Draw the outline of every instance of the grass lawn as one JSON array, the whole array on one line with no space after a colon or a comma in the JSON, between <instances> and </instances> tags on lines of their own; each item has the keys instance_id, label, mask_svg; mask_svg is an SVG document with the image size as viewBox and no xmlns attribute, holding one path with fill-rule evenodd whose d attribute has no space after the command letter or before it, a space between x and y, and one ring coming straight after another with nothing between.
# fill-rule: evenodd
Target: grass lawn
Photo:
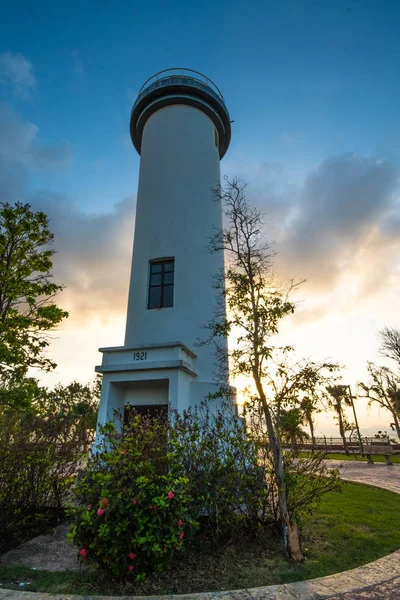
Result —
<instances>
[{"instance_id":1,"label":"grass lawn","mask_svg":"<svg viewBox=\"0 0 400 600\"><path fill-rule=\"evenodd\" d=\"M187 552L178 559L176 567L163 574L153 575L140 584L117 584L104 581L94 572L87 571L80 573L35 571L29 568L0 566L0 581L3 588L64 594L105 595L109 594L136 595L146 595L223 590L283 583L318 577L350 569L374 560L400 548L400 528L399 524L400 496L381 489L355 484L344 484L343 493L330 493L326 495L315 513L303 522L303 548L306 558L304 564L297 564L284 558L280 540L271 534L268 538L253 540L251 544L238 541L227 544L224 548L202 547L201 553ZM18 588L18 581L32 583Z\"/></svg>"},{"instance_id":2,"label":"grass lawn","mask_svg":"<svg viewBox=\"0 0 400 600\"><path fill-rule=\"evenodd\" d=\"M364 457L360 457L358 454L356 459L352 454L348 456L346 454L336 453L328 453L326 456L327 459L330 459L346 461L362 461L366 462L368 458ZM372 455L374 462L382 463L386 463L385 457L381 455ZM395 464L400 464L400 455L392 455L392 462ZM300 455L301 457L305 457L309 456L310 452L301 452Z\"/></svg>"}]
</instances>

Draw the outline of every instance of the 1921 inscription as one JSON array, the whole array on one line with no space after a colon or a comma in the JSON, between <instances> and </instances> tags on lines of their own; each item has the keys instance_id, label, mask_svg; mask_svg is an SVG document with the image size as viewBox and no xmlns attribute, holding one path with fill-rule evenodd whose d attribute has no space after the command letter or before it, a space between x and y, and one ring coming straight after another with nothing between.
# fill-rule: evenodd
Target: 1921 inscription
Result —
<instances>
[{"instance_id":1,"label":"1921 inscription","mask_svg":"<svg viewBox=\"0 0 400 600\"><path fill-rule=\"evenodd\" d=\"M135 352L133 355L133 360L136 361L143 360L147 360L147 352Z\"/></svg>"}]
</instances>

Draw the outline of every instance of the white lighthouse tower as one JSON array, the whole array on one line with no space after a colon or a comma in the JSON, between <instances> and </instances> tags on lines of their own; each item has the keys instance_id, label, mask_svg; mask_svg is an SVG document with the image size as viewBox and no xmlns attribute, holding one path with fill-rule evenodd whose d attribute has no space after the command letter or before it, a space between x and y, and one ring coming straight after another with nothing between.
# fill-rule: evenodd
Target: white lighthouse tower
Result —
<instances>
[{"instance_id":1,"label":"white lighthouse tower","mask_svg":"<svg viewBox=\"0 0 400 600\"><path fill-rule=\"evenodd\" d=\"M104 359L96 371L104 374L98 421L104 423L112 419L115 410L122 411L129 404L145 411L168 406L179 411L197 404L216 391L220 384L215 379L215 357L211 345L198 346L196 342L205 336L204 326L213 318L216 302L213 278L223 267L223 252L210 254L207 249L208 241L222 226L221 204L213 196L213 191L220 182L220 161L228 149L231 133L230 118L221 93L213 82L198 72L186 69L163 70L145 82L132 109L130 127L132 142L141 157L125 342L122 347L100 348Z\"/></svg>"}]
</instances>

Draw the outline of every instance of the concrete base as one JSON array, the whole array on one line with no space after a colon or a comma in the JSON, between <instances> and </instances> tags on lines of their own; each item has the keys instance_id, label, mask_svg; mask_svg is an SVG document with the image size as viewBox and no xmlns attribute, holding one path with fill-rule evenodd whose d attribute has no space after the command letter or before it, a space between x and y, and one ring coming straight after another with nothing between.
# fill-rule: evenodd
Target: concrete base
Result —
<instances>
[{"instance_id":1,"label":"concrete base","mask_svg":"<svg viewBox=\"0 0 400 600\"><path fill-rule=\"evenodd\" d=\"M164 344L155 344L137 347L122 347L100 348L103 355L102 365L95 368L96 372L103 373L103 382L98 417L98 426L110 421L115 420L118 427L122 426L125 405L140 406L167 405L172 409L181 412L186 409L198 405L211 394L215 394L220 386L214 382L199 381L199 376L195 366L196 360L196 354L182 342L171 342ZM213 400L211 406L215 410L219 408L222 403L218 400ZM115 418L117 414L121 415L121 419Z\"/></svg>"}]
</instances>

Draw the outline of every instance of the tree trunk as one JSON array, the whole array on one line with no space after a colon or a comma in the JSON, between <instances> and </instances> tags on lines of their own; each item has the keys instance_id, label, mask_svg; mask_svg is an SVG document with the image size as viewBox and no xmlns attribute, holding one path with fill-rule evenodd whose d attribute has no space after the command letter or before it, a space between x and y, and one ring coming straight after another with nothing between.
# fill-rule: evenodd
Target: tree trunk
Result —
<instances>
[{"instance_id":1,"label":"tree trunk","mask_svg":"<svg viewBox=\"0 0 400 600\"><path fill-rule=\"evenodd\" d=\"M394 412L392 412L393 417L394 421L394 424L396 429L397 435L400 441L400 424L399 419L396 413Z\"/></svg>"},{"instance_id":2,"label":"tree trunk","mask_svg":"<svg viewBox=\"0 0 400 600\"><path fill-rule=\"evenodd\" d=\"M342 416L341 409L340 406L337 412L338 413L339 425L340 436L342 437L344 447L346 455L349 455L349 452L345 435L345 431L344 430Z\"/></svg>"},{"instance_id":3,"label":"tree trunk","mask_svg":"<svg viewBox=\"0 0 400 600\"><path fill-rule=\"evenodd\" d=\"M311 414L306 414L306 418L310 429L311 438L312 442L312 449L314 449L315 450L317 445L316 442L314 431L314 425L313 421L312 416Z\"/></svg>"},{"instance_id":4,"label":"tree trunk","mask_svg":"<svg viewBox=\"0 0 400 600\"><path fill-rule=\"evenodd\" d=\"M276 435L273 424L271 413L260 381L256 374L254 378L262 404L268 435L273 457L274 469L278 491L278 504L279 516L283 531L285 550L290 557L297 561L303 561L304 559L301 550L300 538L298 528L296 522L291 522L288 508L286 486L284 474L284 468L280 441Z\"/></svg>"}]
</instances>

